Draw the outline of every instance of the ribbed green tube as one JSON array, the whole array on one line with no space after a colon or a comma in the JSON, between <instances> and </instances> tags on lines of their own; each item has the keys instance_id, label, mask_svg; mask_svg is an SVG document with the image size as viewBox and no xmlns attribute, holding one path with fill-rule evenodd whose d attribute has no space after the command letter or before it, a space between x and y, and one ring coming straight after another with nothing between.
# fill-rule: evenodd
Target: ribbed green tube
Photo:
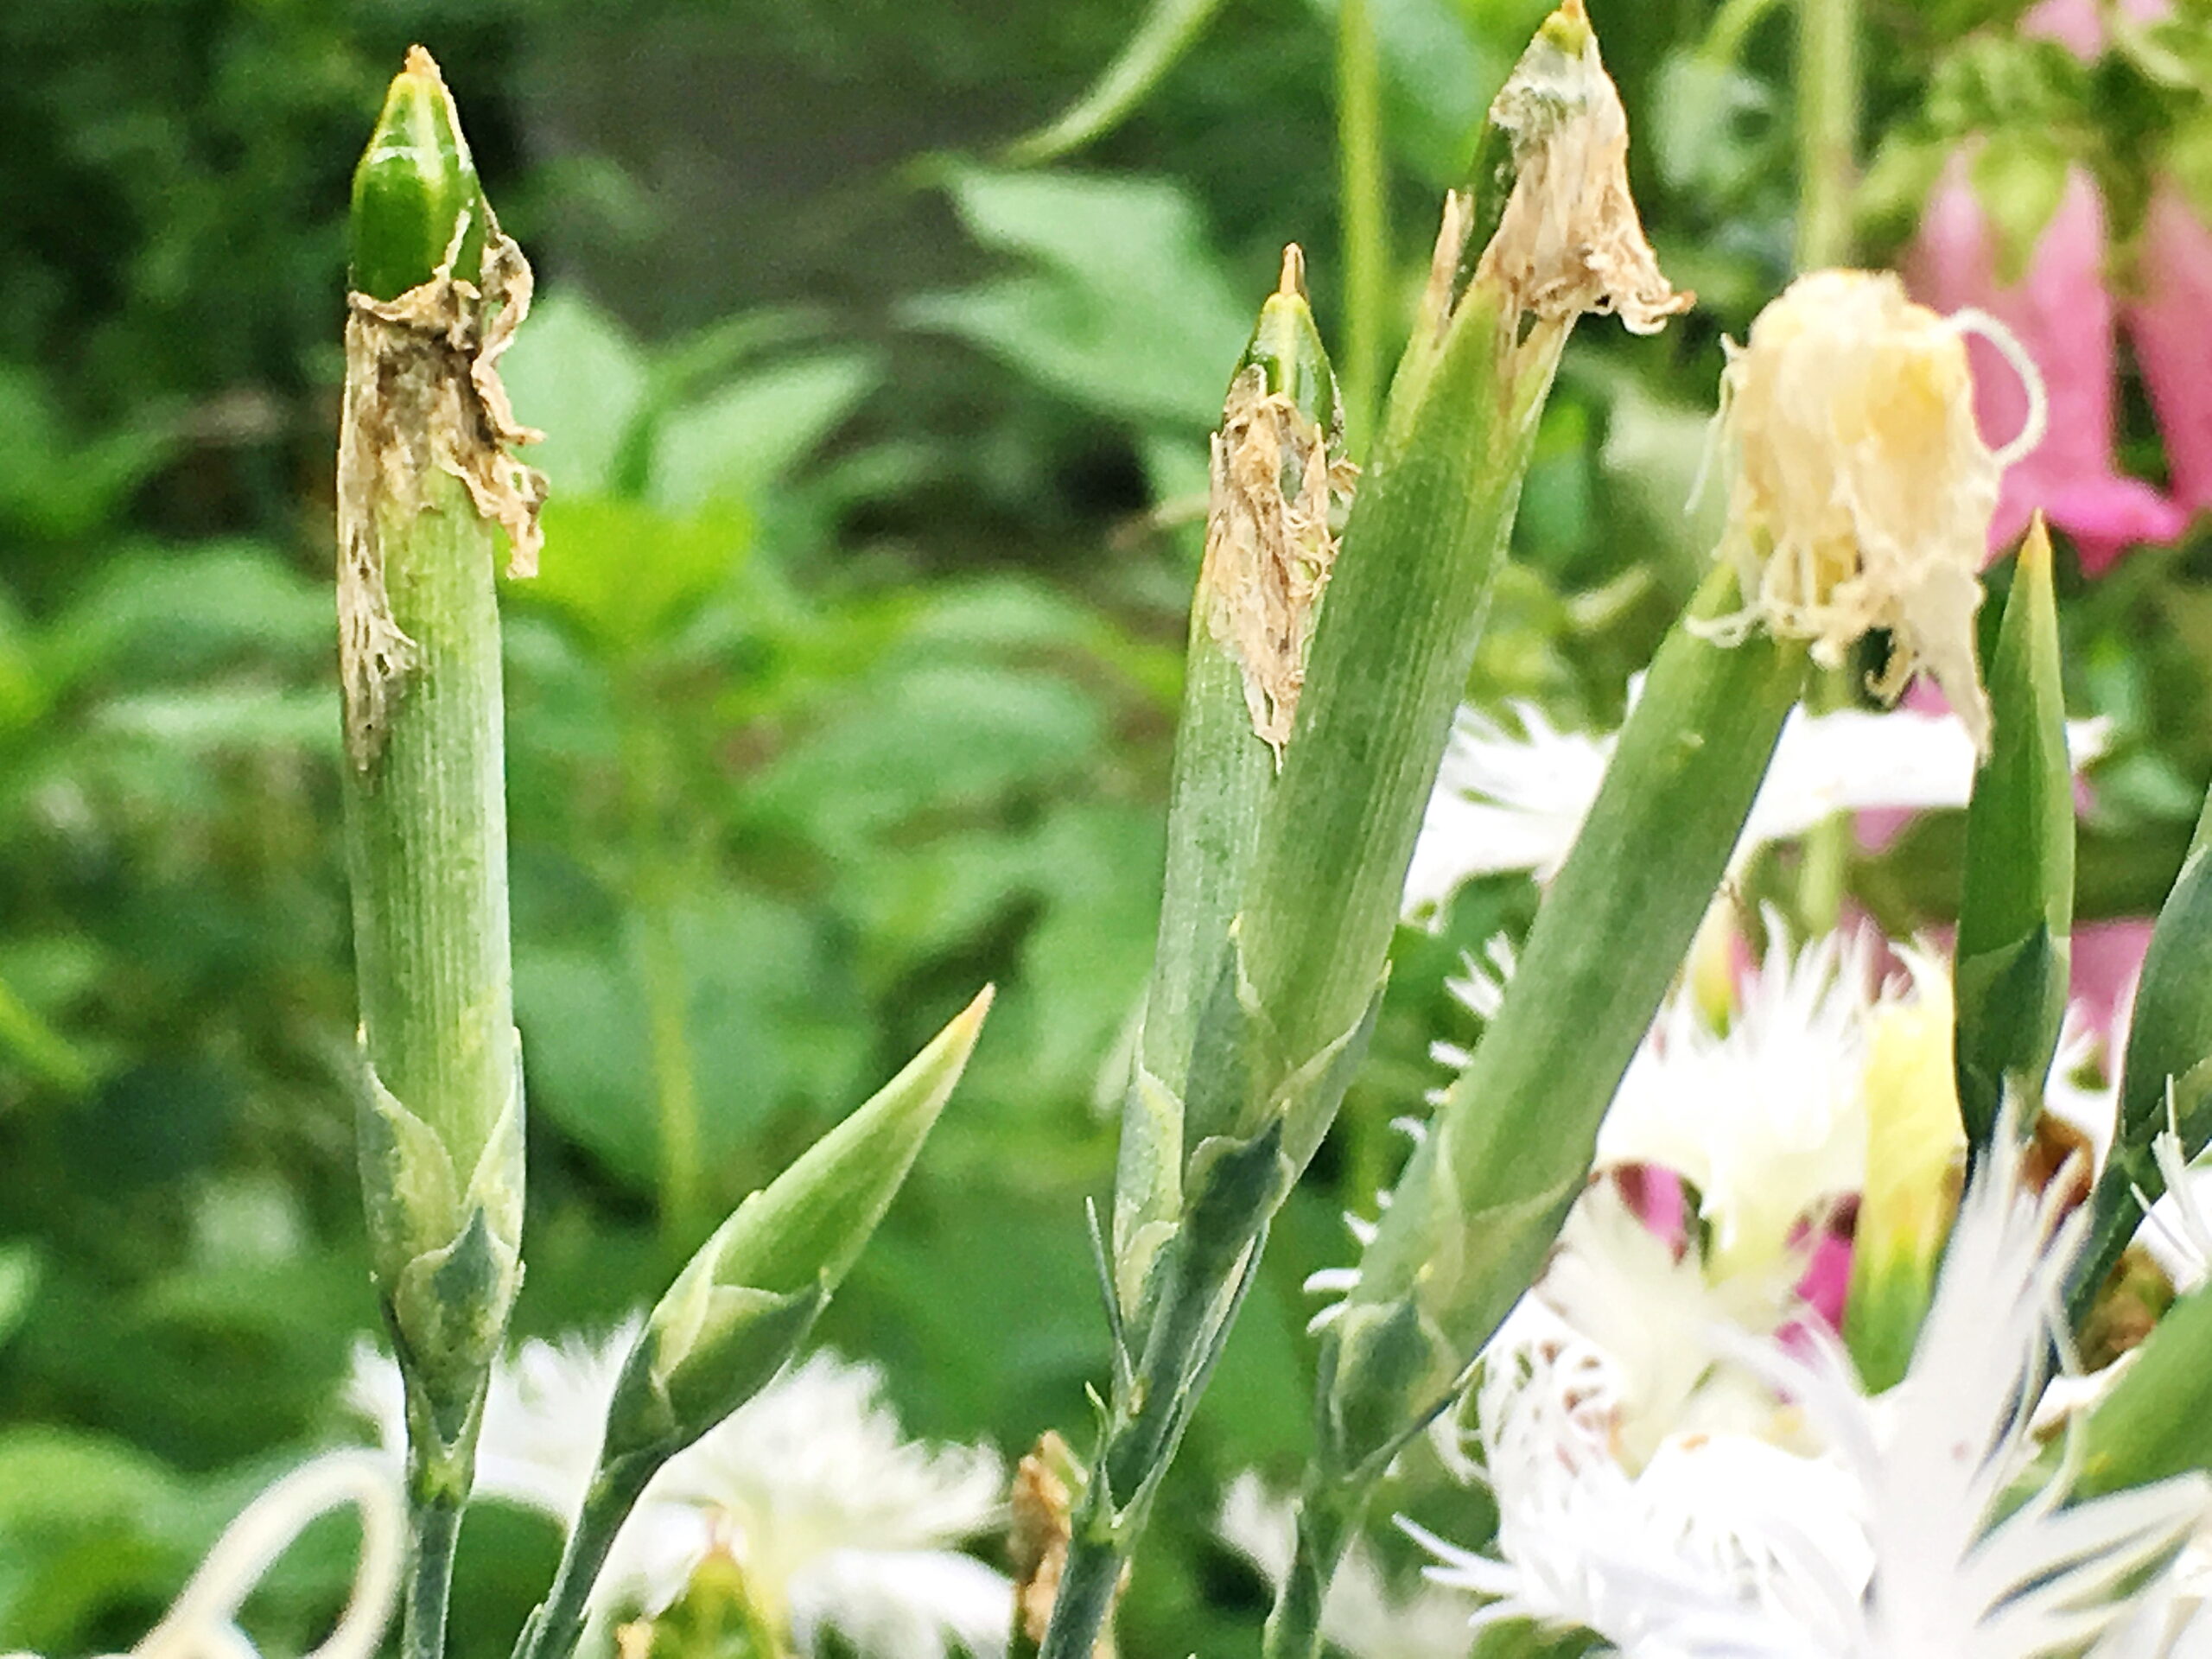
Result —
<instances>
[{"instance_id":1,"label":"ribbed green tube","mask_svg":"<svg viewBox=\"0 0 2212 1659\"><path fill-rule=\"evenodd\" d=\"M360 1164L375 1278L406 1387L413 1534L402 1643L408 1659L442 1656L454 1546L470 1487L481 1401L521 1274L523 1084L512 1010L499 632L493 573L503 542L524 564L534 555L537 480L505 453L516 432L496 388L495 358L528 306L528 271L486 208L452 101L429 54L417 47L393 85L354 181L346 381L338 471L338 606L346 743L343 790L360 1010Z\"/></svg>"}]
</instances>

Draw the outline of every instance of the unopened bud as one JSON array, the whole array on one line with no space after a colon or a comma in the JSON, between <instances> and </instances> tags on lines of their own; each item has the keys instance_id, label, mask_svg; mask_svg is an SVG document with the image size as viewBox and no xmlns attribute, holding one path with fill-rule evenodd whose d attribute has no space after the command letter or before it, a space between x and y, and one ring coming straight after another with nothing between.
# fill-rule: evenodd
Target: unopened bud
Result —
<instances>
[{"instance_id":1,"label":"unopened bud","mask_svg":"<svg viewBox=\"0 0 2212 1659\"><path fill-rule=\"evenodd\" d=\"M353 188L351 284L355 290L388 302L429 280L450 262L453 276L476 281L486 243L486 218L481 188L451 95L429 52L416 45L391 86L372 138L356 170Z\"/></svg>"},{"instance_id":2,"label":"unopened bud","mask_svg":"<svg viewBox=\"0 0 2212 1659\"><path fill-rule=\"evenodd\" d=\"M710 1429L768 1381L798 1347L880 1221L963 1071L993 997L988 988L880 1091L814 1145L769 1186L749 1196L692 1258L652 1311L627 1363L610 1409L604 1458L664 1458Z\"/></svg>"},{"instance_id":3,"label":"unopened bud","mask_svg":"<svg viewBox=\"0 0 2212 1659\"><path fill-rule=\"evenodd\" d=\"M1916 993L1910 1000L1885 1001L1876 1008L1861 1088L1867 1122L1866 1175L1857 1217L1844 1334L1870 1391L1889 1387L1902 1377L1932 1295L1936 1268L1959 1199L1967 1150L1952 1063L1954 1006L1949 982L1938 963L1912 957Z\"/></svg>"}]
</instances>

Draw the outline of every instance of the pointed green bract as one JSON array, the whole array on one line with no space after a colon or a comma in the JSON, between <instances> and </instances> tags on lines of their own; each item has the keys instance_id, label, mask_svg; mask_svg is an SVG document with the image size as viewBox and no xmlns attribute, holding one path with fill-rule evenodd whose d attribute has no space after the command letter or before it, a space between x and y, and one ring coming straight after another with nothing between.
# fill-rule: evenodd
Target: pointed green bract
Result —
<instances>
[{"instance_id":1,"label":"pointed green bract","mask_svg":"<svg viewBox=\"0 0 2212 1659\"><path fill-rule=\"evenodd\" d=\"M2088 1415L2076 1448L2080 1460L2070 1496L2081 1499L2135 1487L2192 1471L2212 1471L2212 1418L2203 1409L2205 1379L2212 1371L2212 1288L2201 1287L2167 1309L2109 1391Z\"/></svg>"},{"instance_id":2,"label":"pointed green bract","mask_svg":"<svg viewBox=\"0 0 2212 1659\"><path fill-rule=\"evenodd\" d=\"M579 1640L589 1592L620 1528L656 1471L756 1395L794 1355L881 1220L963 1071L995 995L988 987L893 1078L764 1189L749 1196L692 1257L653 1309L628 1356L608 1410L597 1467L546 1601L534 1612L517 1644L516 1659L563 1659Z\"/></svg>"},{"instance_id":3,"label":"pointed green bract","mask_svg":"<svg viewBox=\"0 0 2212 1659\"><path fill-rule=\"evenodd\" d=\"M2067 996L2074 889L2075 820L2072 768L2068 756L2050 542L2039 514L2021 547L1987 681L1994 721L1990 754L1976 773L1967 817L1966 858L1955 957L1957 1024L1955 1067L1961 1110L1971 1146L1986 1149L2008 1084L2029 1102L2038 1099L2060 1036Z\"/></svg>"}]
</instances>

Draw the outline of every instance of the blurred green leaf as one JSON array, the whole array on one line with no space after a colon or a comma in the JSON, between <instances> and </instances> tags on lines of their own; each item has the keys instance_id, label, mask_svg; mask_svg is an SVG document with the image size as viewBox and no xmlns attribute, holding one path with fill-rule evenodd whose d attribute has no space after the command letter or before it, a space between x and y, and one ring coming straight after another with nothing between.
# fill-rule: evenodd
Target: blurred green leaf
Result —
<instances>
[{"instance_id":1,"label":"blurred green leaf","mask_svg":"<svg viewBox=\"0 0 2212 1659\"><path fill-rule=\"evenodd\" d=\"M543 441L525 452L525 459L546 473L553 502L615 490L622 454L644 408L648 375L643 355L616 323L579 291L563 287L540 299L499 366L518 418L543 433Z\"/></svg>"},{"instance_id":2,"label":"blurred green leaf","mask_svg":"<svg viewBox=\"0 0 2212 1659\"><path fill-rule=\"evenodd\" d=\"M702 1157L714 1193L730 1201L762 1179L761 1134L791 1111L812 1120L849 1102L869 1057L870 1043L838 965L813 920L798 908L733 887L708 887L683 898L671 920L689 995L683 1023L696 1077ZM518 941L515 995L531 1071L531 1101L543 1119L639 1191L652 1189L658 1166L653 1067L633 931L557 943Z\"/></svg>"},{"instance_id":3,"label":"blurred green leaf","mask_svg":"<svg viewBox=\"0 0 2212 1659\"><path fill-rule=\"evenodd\" d=\"M137 550L105 561L79 598L49 629L42 653L46 671L57 686L73 686L92 676L137 685L208 672L219 665L244 662L264 668L273 658L291 664L321 663L335 624L329 583L309 579L266 544L214 540L175 552Z\"/></svg>"},{"instance_id":4,"label":"blurred green leaf","mask_svg":"<svg viewBox=\"0 0 2212 1659\"><path fill-rule=\"evenodd\" d=\"M850 353L799 359L762 369L696 403L665 415L654 445L650 495L658 505L678 512L722 500L753 502L806 459L856 410L880 380L881 366L871 353Z\"/></svg>"},{"instance_id":5,"label":"blurred green leaf","mask_svg":"<svg viewBox=\"0 0 2212 1659\"><path fill-rule=\"evenodd\" d=\"M1723 200L1735 196L1770 162L1770 151L1783 129L1776 93L1767 84L1735 64L1716 62L1700 50L1682 49L1669 54L1660 66L1652 107L1655 118L1644 134L1656 157L1661 177L1670 189L1700 191Z\"/></svg>"},{"instance_id":6,"label":"blurred green leaf","mask_svg":"<svg viewBox=\"0 0 2212 1659\"><path fill-rule=\"evenodd\" d=\"M1222 385L1249 334L1251 302L1240 300L1207 240L1196 209L1179 188L1160 181L1061 174L1012 174L964 168L950 181L954 206L972 237L988 247L1025 257L1034 271L957 293L916 297L901 308L909 325L963 338L1080 406L1144 423L1165 423L1203 432L1218 417Z\"/></svg>"},{"instance_id":7,"label":"blurred green leaf","mask_svg":"<svg viewBox=\"0 0 2212 1659\"><path fill-rule=\"evenodd\" d=\"M728 578L748 550L752 524L741 502L726 499L699 513L678 516L641 503L601 496L549 499L542 516L547 543L537 576L511 589L520 600L553 606L579 626L587 637L619 658L638 656L661 644L688 610Z\"/></svg>"},{"instance_id":8,"label":"blurred green leaf","mask_svg":"<svg viewBox=\"0 0 2212 1659\"><path fill-rule=\"evenodd\" d=\"M3 1348L25 1318L36 1292L43 1272L44 1252L35 1244L29 1242L0 1245L0 1348Z\"/></svg>"},{"instance_id":9,"label":"blurred green leaf","mask_svg":"<svg viewBox=\"0 0 2212 1659\"><path fill-rule=\"evenodd\" d=\"M41 378L27 370L0 363L0 524L22 535L59 541L85 536L115 519L130 494L168 457L174 441L147 426L136 426L83 440L73 436Z\"/></svg>"},{"instance_id":10,"label":"blurred green leaf","mask_svg":"<svg viewBox=\"0 0 2212 1659\"><path fill-rule=\"evenodd\" d=\"M226 749L290 751L336 754L340 728L335 688L307 690L211 686L118 698L99 709L92 724L96 730L201 755Z\"/></svg>"},{"instance_id":11,"label":"blurred green leaf","mask_svg":"<svg viewBox=\"0 0 2212 1659\"><path fill-rule=\"evenodd\" d=\"M1040 791L1093 766L1107 733L1096 702L1061 677L982 663L951 661L879 674L854 690L835 716L768 765L747 788L751 810L802 829L806 837L834 858L856 858L885 832L922 814L971 810L1001 804L1012 791Z\"/></svg>"}]
</instances>

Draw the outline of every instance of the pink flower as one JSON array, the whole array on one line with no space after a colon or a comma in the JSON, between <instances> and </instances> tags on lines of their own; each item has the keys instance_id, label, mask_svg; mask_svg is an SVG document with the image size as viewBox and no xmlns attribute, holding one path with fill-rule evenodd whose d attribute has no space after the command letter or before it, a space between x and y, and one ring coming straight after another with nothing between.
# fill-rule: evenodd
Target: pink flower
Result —
<instances>
[{"instance_id":1,"label":"pink flower","mask_svg":"<svg viewBox=\"0 0 2212 1659\"><path fill-rule=\"evenodd\" d=\"M2037 506L2075 541L2086 571L2098 575L2133 544L2173 541L2187 525L2187 512L2146 484L2118 474L2113 465L2116 383L2114 305L2102 271L2106 239L2102 201L2087 169L2071 166L2058 207L2039 238L2021 282L2006 286L1998 280L1995 233L1969 182L1967 155L1955 154L1925 207L1919 233L1902 264L1915 297L1942 312L1976 308L2004 323L2034 361L2044 378L2050 411L2044 441L2005 473L1991 533L1993 548L2011 544ZM1976 383L1976 413L1986 439L1996 447L2012 442L2030 420L2029 391L1997 348L1977 337L1967 343Z\"/></svg>"},{"instance_id":2,"label":"pink flower","mask_svg":"<svg viewBox=\"0 0 2212 1659\"><path fill-rule=\"evenodd\" d=\"M2056 40L2085 61L2100 56L2106 44L2106 32L2100 0L2042 0L2024 15L2018 27L2024 36ZM2171 11L2171 0L2120 0L2120 10L2133 23L2141 24L2159 20Z\"/></svg>"},{"instance_id":3,"label":"pink flower","mask_svg":"<svg viewBox=\"0 0 2212 1659\"><path fill-rule=\"evenodd\" d=\"M2144 917L2081 923L2075 927L2071 945L2070 998L2090 1030L2108 1036L2124 1024L2152 932L2152 918Z\"/></svg>"},{"instance_id":4,"label":"pink flower","mask_svg":"<svg viewBox=\"0 0 2212 1659\"><path fill-rule=\"evenodd\" d=\"M2127 321L2143 377L2163 432L2174 494L2185 508L2212 507L2212 233L2172 181L2159 181L2145 217L2140 255L2141 297L2128 308Z\"/></svg>"}]
</instances>

